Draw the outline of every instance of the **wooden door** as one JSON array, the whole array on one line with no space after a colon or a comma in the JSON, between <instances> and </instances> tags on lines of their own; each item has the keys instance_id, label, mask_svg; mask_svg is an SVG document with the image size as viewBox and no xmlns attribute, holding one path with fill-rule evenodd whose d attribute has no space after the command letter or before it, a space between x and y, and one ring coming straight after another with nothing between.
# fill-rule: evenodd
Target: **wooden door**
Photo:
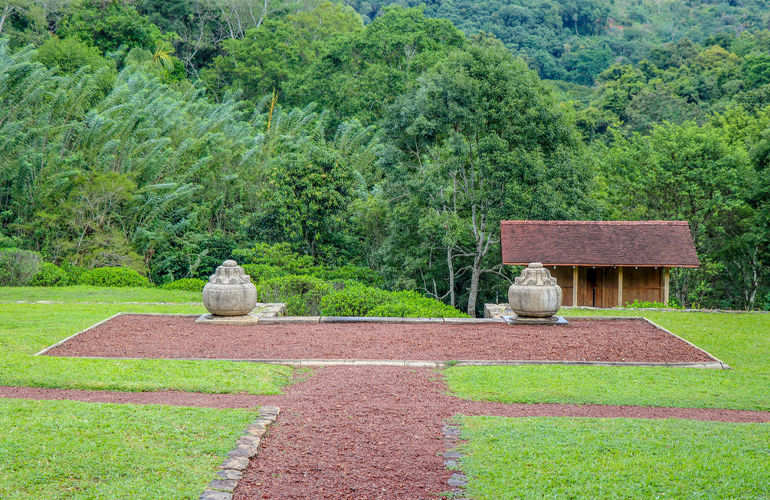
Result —
<instances>
[{"instance_id":1,"label":"wooden door","mask_svg":"<svg viewBox=\"0 0 770 500\"><path fill-rule=\"evenodd\" d=\"M604 285L604 270L601 268L586 268L586 284L585 291L583 295L585 299L584 304L591 307L603 307Z\"/></svg>"}]
</instances>

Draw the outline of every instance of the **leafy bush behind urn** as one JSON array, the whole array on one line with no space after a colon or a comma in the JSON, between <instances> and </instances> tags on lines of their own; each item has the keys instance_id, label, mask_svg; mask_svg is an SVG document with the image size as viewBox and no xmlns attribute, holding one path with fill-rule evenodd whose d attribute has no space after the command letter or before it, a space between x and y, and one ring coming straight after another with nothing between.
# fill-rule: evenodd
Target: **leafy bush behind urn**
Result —
<instances>
[{"instance_id":1,"label":"leafy bush behind urn","mask_svg":"<svg viewBox=\"0 0 770 500\"><path fill-rule=\"evenodd\" d=\"M315 273L316 276L329 281L344 280L351 280L378 288L384 286L384 279L379 273L369 268L352 265L346 265L341 267L331 268L325 268Z\"/></svg>"},{"instance_id":2,"label":"leafy bush behind urn","mask_svg":"<svg viewBox=\"0 0 770 500\"><path fill-rule=\"evenodd\" d=\"M0 251L0 286L25 286L37 272L41 259L40 255L36 252L14 248L2 248Z\"/></svg>"},{"instance_id":3,"label":"leafy bush behind urn","mask_svg":"<svg viewBox=\"0 0 770 500\"><path fill-rule=\"evenodd\" d=\"M291 274L280 267L263 264L244 264L243 267L245 274L249 275L252 283L256 285L262 281L284 276Z\"/></svg>"},{"instance_id":4,"label":"leafy bush behind urn","mask_svg":"<svg viewBox=\"0 0 770 500\"><path fill-rule=\"evenodd\" d=\"M252 281L256 284L262 280L287 275L309 275L328 281L352 280L372 286L381 287L384 283L383 277L377 272L369 268L350 264L338 267L330 267L323 265L315 265L312 257L294 252L289 244L284 242L271 245L264 243L258 243L249 248L235 249L232 253L234 257L241 265L246 273L251 276Z\"/></svg>"},{"instance_id":5,"label":"leafy bush behind urn","mask_svg":"<svg viewBox=\"0 0 770 500\"><path fill-rule=\"evenodd\" d=\"M165 290L182 290L196 292L202 292L203 289L207 282L205 280L194 278L185 278L178 280L167 283L161 287Z\"/></svg>"},{"instance_id":6,"label":"leafy bush behind urn","mask_svg":"<svg viewBox=\"0 0 770 500\"><path fill-rule=\"evenodd\" d=\"M287 306L287 314L291 316L316 316L321 313L321 299L333 290L331 284L316 277L305 275L287 275L265 280L257 285L257 294L259 302L285 302Z\"/></svg>"},{"instance_id":7,"label":"leafy bush behind urn","mask_svg":"<svg viewBox=\"0 0 770 500\"><path fill-rule=\"evenodd\" d=\"M96 286L115 287L143 287L150 286L149 281L146 277L142 276L136 271L131 269L119 267L103 267L94 269L84 272L80 279L80 284Z\"/></svg>"},{"instance_id":8,"label":"leafy bush behind urn","mask_svg":"<svg viewBox=\"0 0 770 500\"><path fill-rule=\"evenodd\" d=\"M266 243L257 243L250 247L236 249L232 251L233 257L242 265L262 265L282 270L287 274L312 274L306 270L314 267L313 257L294 252L288 243L283 242L271 245Z\"/></svg>"},{"instance_id":9,"label":"leafy bush behind urn","mask_svg":"<svg viewBox=\"0 0 770 500\"><path fill-rule=\"evenodd\" d=\"M386 317L439 318L453 318L457 317L466 318L470 316L452 307L430 298L420 296L413 299L402 297L394 297L393 301L378 306L370 311L366 316L373 317Z\"/></svg>"},{"instance_id":10,"label":"leafy bush behind urn","mask_svg":"<svg viewBox=\"0 0 770 500\"><path fill-rule=\"evenodd\" d=\"M392 292L347 281L345 288L331 293L323 297L321 314L329 316L387 317L469 317L457 309L412 291L404 291Z\"/></svg>"},{"instance_id":11,"label":"leafy bush behind urn","mask_svg":"<svg viewBox=\"0 0 770 500\"><path fill-rule=\"evenodd\" d=\"M360 285L347 286L324 297L321 301L321 310L323 315L330 316L367 316L369 312L378 306L391 300L391 294L387 291L367 286Z\"/></svg>"}]
</instances>

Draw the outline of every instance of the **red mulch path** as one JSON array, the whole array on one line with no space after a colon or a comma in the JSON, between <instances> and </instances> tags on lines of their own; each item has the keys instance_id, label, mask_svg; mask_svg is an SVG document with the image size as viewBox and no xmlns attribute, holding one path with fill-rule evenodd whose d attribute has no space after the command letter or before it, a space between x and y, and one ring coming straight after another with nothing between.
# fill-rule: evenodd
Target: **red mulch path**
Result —
<instances>
[{"instance_id":1,"label":"red mulch path","mask_svg":"<svg viewBox=\"0 0 770 500\"><path fill-rule=\"evenodd\" d=\"M582 320L559 326L508 325L503 323L471 324L418 324L348 323L251 325L224 325L196 324L193 317L138 315L121 315L77 336L46 353L55 356L77 356L184 359L198 358L219 359L385 359L408 360L531 360L576 361L675 362L715 361L703 352L642 320Z\"/></svg>"}]
</instances>

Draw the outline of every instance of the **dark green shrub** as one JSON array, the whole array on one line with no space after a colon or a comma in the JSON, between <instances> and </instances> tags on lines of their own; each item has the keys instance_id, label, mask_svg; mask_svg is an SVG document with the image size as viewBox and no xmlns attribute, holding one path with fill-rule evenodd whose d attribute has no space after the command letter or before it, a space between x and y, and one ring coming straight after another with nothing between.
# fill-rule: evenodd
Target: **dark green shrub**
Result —
<instances>
[{"instance_id":1,"label":"dark green shrub","mask_svg":"<svg viewBox=\"0 0 770 500\"><path fill-rule=\"evenodd\" d=\"M288 274L301 275L314 274L306 271L313 266L313 258L309 256L300 254L292 251L289 243L281 243L270 245L263 243L257 243L251 248L233 250L233 256L240 262L251 264L262 264L282 269Z\"/></svg>"},{"instance_id":2,"label":"dark green shrub","mask_svg":"<svg viewBox=\"0 0 770 500\"><path fill-rule=\"evenodd\" d=\"M246 274L250 276L252 282L256 285L262 281L282 276L288 275L288 272L278 267L265 264L246 264L242 266Z\"/></svg>"},{"instance_id":3,"label":"dark green shrub","mask_svg":"<svg viewBox=\"0 0 770 500\"><path fill-rule=\"evenodd\" d=\"M332 291L332 285L316 277L305 275L288 275L265 280L259 283L257 287L258 300L262 302L285 302L287 306L287 314L293 316L320 315L322 298Z\"/></svg>"},{"instance_id":4,"label":"dark green shrub","mask_svg":"<svg viewBox=\"0 0 770 500\"><path fill-rule=\"evenodd\" d=\"M367 316L370 311L387 302L392 300L390 292L376 288L360 285L354 285L335 291L324 297L321 301L321 310L323 315L328 316Z\"/></svg>"},{"instance_id":5,"label":"dark green shrub","mask_svg":"<svg viewBox=\"0 0 770 500\"><path fill-rule=\"evenodd\" d=\"M39 254L35 252L13 248L2 248L0 251L0 286L25 286L37 272L41 259Z\"/></svg>"},{"instance_id":6,"label":"dark green shrub","mask_svg":"<svg viewBox=\"0 0 770 500\"><path fill-rule=\"evenodd\" d=\"M170 282L163 285L162 288L166 290L182 290L196 292L202 292L203 288L207 282L203 280L195 278L186 278Z\"/></svg>"},{"instance_id":7,"label":"dark green shrub","mask_svg":"<svg viewBox=\"0 0 770 500\"><path fill-rule=\"evenodd\" d=\"M81 276L87 271L85 268L68 263L70 262L65 262L61 264L61 268L66 274L66 280L63 284L67 286L75 285L80 284Z\"/></svg>"},{"instance_id":8,"label":"dark green shrub","mask_svg":"<svg viewBox=\"0 0 770 500\"><path fill-rule=\"evenodd\" d=\"M439 301L425 297L414 291L390 292L376 288L354 284L348 281L345 288L333 292L323 298L321 304L322 314L329 316L358 316L381 317L469 317L458 310Z\"/></svg>"},{"instance_id":9,"label":"dark green shrub","mask_svg":"<svg viewBox=\"0 0 770 500\"><path fill-rule=\"evenodd\" d=\"M68 278L67 273L62 269L54 264L45 262L40 264L38 271L32 278L29 283L30 286L41 286L45 287L64 286L67 284Z\"/></svg>"},{"instance_id":10,"label":"dark green shrub","mask_svg":"<svg viewBox=\"0 0 770 500\"><path fill-rule=\"evenodd\" d=\"M198 256L200 262L197 268L197 274L192 276L202 279L206 279L215 272L216 268L221 265L224 261L232 258L234 245L230 238L218 234L213 236L203 237L197 246Z\"/></svg>"},{"instance_id":11,"label":"dark green shrub","mask_svg":"<svg viewBox=\"0 0 770 500\"><path fill-rule=\"evenodd\" d=\"M80 283L86 285L109 287L140 287L149 286L149 281L146 277L142 276L136 271L132 269L120 267L103 267L84 272L80 279Z\"/></svg>"},{"instance_id":12,"label":"dark green shrub","mask_svg":"<svg viewBox=\"0 0 770 500\"><path fill-rule=\"evenodd\" d=\"M375 271L369 268L351 265L346 265L341 267L321 269L319 272L312 273L318 277L328 281L345 280L354 280L360 283L375 287L379 287L383 285L384 281L383 277Z\"/></svg>"},{"instance_id":13,"label":"dark green shrub","mask_svg":"<svg viewBox=\"0 0 770 500\"><path fill-rule=\"evenodd\" d=\"M391 292L391 300L372 309L368 312L367 316L374 317L431 317L435 318L444 317L469 317L468 315L452 307L434 299L423 296L417 292L409 291L404 291L400 292Z\"/></svg>"}]
</instances>

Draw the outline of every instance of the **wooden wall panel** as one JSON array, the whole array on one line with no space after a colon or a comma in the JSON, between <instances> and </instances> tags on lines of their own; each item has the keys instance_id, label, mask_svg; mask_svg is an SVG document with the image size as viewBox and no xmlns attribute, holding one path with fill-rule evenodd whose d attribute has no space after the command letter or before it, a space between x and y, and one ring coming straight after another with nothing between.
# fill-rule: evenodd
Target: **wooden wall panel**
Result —
<instances>
[{"instance_id":1,"label":"wooden wall panel","mask_svg":"<svg viewBox=\"0 0 770 500\"><path fill-rule=\"evenodd\" d=\"M573 276L573 270L571 266L556 266L556 270L552 265L548 269L552 277L557 278L557 284L562 288L563 296L562 306L572 306L573 290L572 286Z\"/></svg>"},{"instance_id":2,"label":"wooden wall panel","mask_svg":"<svg viewBox=\"0 0 770 500\"><path fill-rule=\"evenodd\" d=\"M643 301L661 301L663 292L662 273L662 269L660 269L646 267L642 268L624 268L624 303L632 303L636 300Z\"/></svg>"},{"instance_id":3,"label":"wooden wall panel","mask_svg":"<svg viewBox=\"0 0 770 500\"><path fill-rule=\"evenodd\" d=\"M601 304L596 306L598 307L607 308L616 307L618 299L618 268L609 267L604 268L604 278L603 287L605 291L603 295L603 300Z\"/></svg>"}]
</instances>

